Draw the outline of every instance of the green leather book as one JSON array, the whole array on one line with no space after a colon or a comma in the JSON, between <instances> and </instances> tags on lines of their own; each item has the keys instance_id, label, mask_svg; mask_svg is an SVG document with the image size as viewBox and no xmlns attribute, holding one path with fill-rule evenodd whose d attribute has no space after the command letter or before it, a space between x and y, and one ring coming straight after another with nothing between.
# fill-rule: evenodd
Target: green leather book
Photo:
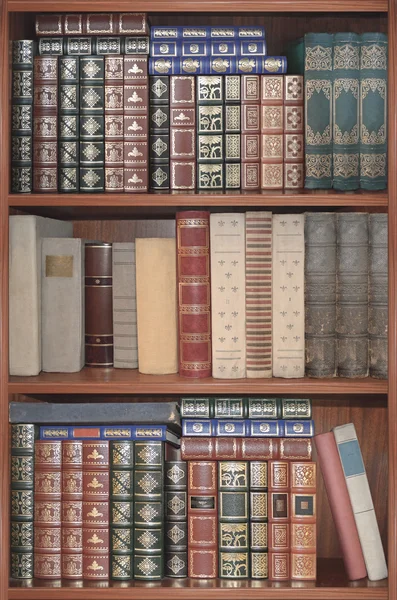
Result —
<instances>
[{"instance_id":1,"label":"green leather book","mask_svg":"<svg viewBox=\"0 0 397 600\"><path fill-rule=\"evenodd\" d=\"M288 74L297 75L304 75L304 69L305 59L304 61L305 49L304 38L302 37L290 43L287 48L285 53L287 60L287 68Z\"/></svg>"},{"instance_id":2,"label":"green leather book","mask_svg":"<svg viewBox=\"0 0 397 600\"><path fill-rule=\"evenodd\" d=\"M344 191L356 190L360 187L359 164L359 62L360 56L359 35L352 33L336 33L333 37L333 188Z\"/></svg>"},{"instance_id":3,"label":"green leather book","mask_svg":"<svg viewBox=\"0 0 397 600\"><path fill-rule=\"evenodd\" d=\"M165 462L165 504L165 576L175 578L187 577L187 543L188 539L187 534L187 462L179 460L171 460Z\"/></svg>"},{"instance_id":4,"label":"green leather book","mask_svg":"<svg viewBox=\"0 0 397 600\"><path fill-rule=\"evenodd\" d=\"M110 568L111 578L117 580L128 580L132 578L132 549L133 531L132 526L133 474L133 453L134 441L110 441L110 510L111 517L110 540L110 549L111 553Z\"/></svg>"},{"instance_id":5,"label":"green leather book","mask_svg":"<svg viewBox=\"0 0 397 600\"><path fill-rule=\"evenodd\" d=\"M332 57L333 35L322 33L310 33L305 35L304 41L305 45L305 159L306 165L305 188L314 189L332 189Z\"/></svg>"},{"instance_id":6,"label":"green leather book","mask_svg":"<svg viewBox=\"0 0 397 600\"><path fill-rule=\"evenodd\" d=\"M365 33L360 36L361 45L360 54L360 188L372 191L387 189L387 35L380 33Z\"/></svg>"}]
</instances>

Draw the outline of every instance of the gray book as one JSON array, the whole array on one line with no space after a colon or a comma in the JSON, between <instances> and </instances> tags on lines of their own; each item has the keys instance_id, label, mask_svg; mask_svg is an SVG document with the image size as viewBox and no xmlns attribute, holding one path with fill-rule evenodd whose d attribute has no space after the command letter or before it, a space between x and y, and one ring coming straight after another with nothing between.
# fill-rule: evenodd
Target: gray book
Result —
<instances>
[{"instance_id":1,"label":"gray book","mask_svg":"<svg viewBox=\"0 0 397 600\"><path fill-rule=\"evenodd\" d=\"M113 262L113 326L114 348L114 368L128 368L133 369L138 368L137 323L136 294L136 276L135 243L113 243L113 250L112 254Z\"/></svg>"},{"instance_id":2,"label":"gray book","mask_svg":"<svg viewBox=\"0 0 397 600\"><path fill-rule=\"evenodd\" d=\"M369 215L369 308L368 323L369 345L369 370L370 376L381 379L387 379L388 373L388 341L387 337L388 329L388 215L383 213Z\"/></svg>"},{"instance_id":3,"label":"gray book","mask_svg":"<svg viewBox=\"0 0 397 600\"><path fill-rule=\"evenodd\" d=\"M337 217L337 366L338 376L352 378L368 376L368 241L368 213L339 213Z\"/></svg>"},{"instance_id":4,"label":"gray book","mask_svg":"<svg viewBox=\"0 0 397 600\"><path fill-rule=\"evenodd\" d=\"M306 375L312 377L333 377L336 373L336 215L332 213L305 213L305 361Z\"/></svg>"},{"instance_id":5,"label":"gray book","mask_svg":"<svg viewBox=\"0 0 397 600\"><path fill-rule=\"evenodd\" d=\"M82 369L85 361L84 342L84 241L77 238L44 238L42 242L42 370L48 372L76 372Z\"/></svg>"}]
</instances>

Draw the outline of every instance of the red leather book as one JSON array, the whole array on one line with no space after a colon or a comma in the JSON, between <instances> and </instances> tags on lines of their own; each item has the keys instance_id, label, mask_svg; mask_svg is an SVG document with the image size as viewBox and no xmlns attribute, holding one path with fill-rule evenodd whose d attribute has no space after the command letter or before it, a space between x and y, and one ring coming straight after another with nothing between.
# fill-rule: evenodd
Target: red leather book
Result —
<instances>
[{"instance_id":1,"label":"red leather book","mask_svg":"<svg viewBox=\"0 0 397 600\"><path fill-rule=\"evenodd\" d=\"M283 143L284 139L283 130L283 111L284 79L284 75L261 75L261 188L266 190L269 189L283 189Z\"/></svg>"},{"instance_id":2,"label":"red leather book","mask_svg":"<svg viewBox=\"0 0 397 600\"><path fill-rule=\"evenodd\" d=\"M109 579L109 455L109 441L103 441L99 442L83 441L83 579L100 580Z\"/></svg>"},{"instance_id":3,"label":"red leather book","mask_svg":"<svg viewBox=\"0 0 397 600\"><path fill-rule=\"evenodd\" d=\"M285 461L269 461L268 466L268 475L269 481L268 490L268 557L269 579L275 581L290 580L290 516L289 491L290 483L289 462Z\"/></svg>"},{"instance_id":4,"label":"red leather book","mask_svg":"<svg viewBox=\"0 0 397 600\"><path fill-rule=\"evenodd\" d=\"M354 516L338 451L333 433L331 432L314 436L314 441L332 515L337 533L347 575L350 580L357 580L367 576L365 564Z\"/></svg>"},{"instance_id":5,"label":"red leather book","mask_svg":"<svg viewBox=\"0 0 397 600\"><path fill-rule=\"evenodd\" d=\"M104 56L105 76L105 98L104 103L105 125L105 192L123 192L124 188L123 133L124 129L123 125L124 103L124 90L123 86L124 74L123 56ZM109 127L113 117L119 117L115 120L121 119L122 130L120 133L118 128Z\"/></svg>"},{"instance_id":6,"label":"red leather book","mask_svg":"<svg viewBox=\"0 0 397 600\"><path fill-rule=\"evenodd\" d=\"M185 377L202 378L211 376L211 329L210 296L209 220L209 213L205 211L186 211L177 213L176 217L177 231L177 262L178 296L179 358L179 373Z\"/></svg>"},{"instance_id":7,"label":"red leather book","mask_svg":"<svg viewBox=\"0 0 397 600\"><path fill-rule=\"evenodd\" d=\"M260 149L260 75L241 75L241 142L242 146L241 159L241 189L246 190L256 190L260 189L261 182L260 171L260 160L261 156Z\"/></svg>"},{"instance_id":8,"label":"red leather book","mask_svg":"<svg viewBox=\"0 0 397 600\"><path fill-rule=\"evenodd\" d=\"M191 76L170 76L171 87L170 94L170 155L171 189L176 190L194 190L196 186L196 129L195 125L196 121L195 112L195 77Z\"/></svg>"},{"instance_id":9,"label":"red leather book","mask_svg":"<svg viewBox=\"0 0 397 600\"><path fill-rule=\"evenodd\" d=\"M270 460L274 459L285 460L293 459L303 461L311 460L312 456L312 444L310 438L261 438L211 437L182 437L181 442L181 454L182 460Z\"/></svg>"},{"instance_id":10,"label":"red leather book","mask_svg":"<svg viewBox=\"0 0 397 600\"><path fill-rule=\"evenodd\" d=\"M149 101L148 78L148 57L140 55L130 55L124 57L124 191L131 193L148 192L148 157L147 150L149 126ZM146 148L146 152L142 149Z\"/></svg>"},{"instance_id":11,"label":"red leather book","mask_svg":"<svg viewBox=\"0 0 397 600\"><path fill-rule=\"evenodd\" d=\"M33 109L33 191L41 193L46 192L57 192L58 184L58 99L58 56L36 56L34 60L34 75L33 80L34 86Z\"/></svg>"},{"instance_id":12,"label":"red leather book","mask_svg":"<svg viewBox=\"0 0 397 600\"><path fill-rule=\"evenodd\" d=\"M291 559L290 570L292 580L316 580L316 462L290 462L290 535Z\"/></svg>"},{"instance_id":13,"label":"red leather book","mask_svg":"<svg viewBox=\"0 0 397 600\"><path fill-rule=\"evenodd\" d=\"M304 105L303 99L304 95L303 75L284 75L284 189L302 189L304 185Z\"/></svg>"},{"instance_id":14,"label":"red leather book","mask_svg":"<svg viewBox=\"0 0 397 600\"><path fill-rule=\"evenodd\" d=\"M34 576L38 578L51 579L57 579L61 577L61 470L62 464L61 441L53 441L41 440L35 443L34 507Z\"/></svg>"},{"instance_id":15,"label":"red leather book","mask_svg":"<svg viewBox=\"0 0 397 600\"><path fill-rule=\"evenodd\" d=\"M86 366L95 367L113 367L113 336L112 281L112 244L95 242L86 244L85 249L85 342Z\"/></svg>"},{"instance_id":16,"label":"red leather book","mask_svg":"<svg viewBox=\"0 0 397 600\"><path fill-rule=\"evenodd\" d=\"M217 461L190 461L188 465L188 530L189 534L188 543L188 574L189 578L209 579L218 577L218 520L217 497Z\"/></svg>"},{"instance_id":17,"label":"red leather book","mask_svg":"<svg viewBox=\"0 0 397 600\"><path fill-rule=\"evenodd\" d=\"M76 525L64 520L71 503L77 502L81 504L83 497L82 444L82 440L62 440L62 507L61 511L62 519L62 528L61 532L62 550L61 565L62 577L66 579L82 579L82 520Z\"/></svg>"},{"instance_id":18,"label":"red leather book","mask_svg":"<svg viewBox=\"0 0 397 600\"><path fill-rule=\"evenodd\" d=\"M74 36L80 36L84 34L93 35L147 35L148 31L147 13L92 13L84 14L78 13L76 14L40 14L36 16L36 32L37 36L57 36L61 35Z\"/></svg>"}]
</instances>

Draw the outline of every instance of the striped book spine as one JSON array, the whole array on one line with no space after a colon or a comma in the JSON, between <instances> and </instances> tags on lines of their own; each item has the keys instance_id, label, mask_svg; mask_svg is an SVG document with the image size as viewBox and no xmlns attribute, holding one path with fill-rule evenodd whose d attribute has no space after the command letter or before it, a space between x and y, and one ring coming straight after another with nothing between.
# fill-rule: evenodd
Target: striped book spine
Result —
<instances>
[{"instance_id":1,"label":"striped book spine","mask_svg":"<svg viewBox=\"0 0 397 600\"><path fill-rule=\"evenodd\" d=\"M245 269L246 283L246 372L248 378L272 377L272 216L271 212L246 212L246 265Z\"/></svg>"}]
</instances>

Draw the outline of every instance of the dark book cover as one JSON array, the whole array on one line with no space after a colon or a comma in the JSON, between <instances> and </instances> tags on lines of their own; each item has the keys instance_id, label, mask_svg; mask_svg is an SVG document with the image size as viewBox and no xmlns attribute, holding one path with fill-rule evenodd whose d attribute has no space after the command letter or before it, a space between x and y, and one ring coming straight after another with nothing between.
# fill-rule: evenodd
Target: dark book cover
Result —
<instances>
[{"instance_id":1,"label":"dark book cover","mask_svg":"<svg viewBox=\"0 0 397 600\"><path fill-rule=\"evenodd\" d=\"M268 462L268 490L268 559L269 579L274 581L290 580L290 483L289 462L285 461L272 461Z\"/></svg>"},{"instance_id":2,"label":"dark book cover","mask_svg":"<svg viewBox=\"0 0 397 600\"><path fill-rule=\"evenodd\" d=\"M187 577L187 494L187 462L179 460L171 460L165 462L165 479L164 483L165 491L165 576L176 578Z\"/></svg>"},{"instance_id":3,"label":"dark book cover","mask_svg":"<svg viewBox=\"0 0 397 600\"><path fill-rule=\"evenodd\" d=\"M170 185L170 109L169 105L170 99L170 77L161 75L149 77L150 121L150 137L149 141L150 151L150 174L149 181L151 189L169 189Z\"/></svg>"},{"instance_id":4,"label":"dark book cover","mask_svg":"<svg viewBox=\"0 0 397 600\"><path fill-rule=\"evenodd\" d=\"M105 147L104 151L105 173L105 191L110 192L124 192L124 157L123 136L124 128L123 124L124 106L124 56L105 56L105 75L104 79L105 87L104 105L105 127ZM111 126L113 119L121 124L122 130L115 129Z\"/></svg>"},{"instance_id":5,"label":"dark book cover","mask_svg":"<svg viewBox=\"0 0 397 600\"><path fill-rule=\"evenodd\" d=\"M80 90L79 61L79 57L73 57L59 56L59 122L67 121L69 116L73 116L77 122L80 110L79 97ZM59 191L68 193L79 191L79 140L64 140L61 131L61 127L59 127L59 144L58 148L59 156Z\"/></svg>"},{"instance_id":6,"label":"dark book cover","mask_svg":"<svg viewBox=\"0 0 397 600\"><path fill-rule=\"evenodd\" d=\"M198 189L222 190L224 186L224 160L225 156L224 117L224 77L219 75L211 76L197 76L197 83L197 183Z\"/></svg>"},{"instance_id":7,"label":"dark book cover","mask_svg":"<svg viewBox=\"0 0 397 600\"><path fill-rule=\"evenodd\" d=\"M260 164L261 158L260 129L261 125L260 112L260 102L261 96L259 75L241 75L241 189L246 190L259 190L261 186L261 181Z\"/></svg>"}]
</instances>

